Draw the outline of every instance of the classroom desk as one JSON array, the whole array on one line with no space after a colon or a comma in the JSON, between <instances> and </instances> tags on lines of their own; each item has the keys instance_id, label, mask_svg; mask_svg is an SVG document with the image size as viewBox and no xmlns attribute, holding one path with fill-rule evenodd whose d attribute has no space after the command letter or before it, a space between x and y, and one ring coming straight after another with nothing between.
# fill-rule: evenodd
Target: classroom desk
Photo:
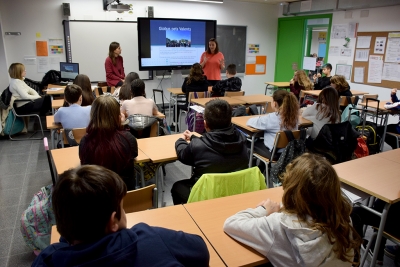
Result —
<instances>
[{"instance_id":1,"label":"classroom desk","mask_svg":"<svg viewBox=\"0 0 400 267\"><path fill-rule=\"evenodd\" d=\"M388 156L392 156L389 154L382 156L385 152L334 165L333 166L339 177L342 182L382 200L386 202L384 209L381 213L374 211L359 202L357 204L381 217L381 219L377 236L373 258L371 261L371 266L374 266L377 258L377 253L380 246L383 231L386 221L388 211L391 205L399 201L400 201L400 179L397 178L397 174L400 167L400 163L386 158ZM367 253L365 253L362 260L366 257ZM392 153L398 154L398 151Z\"/></svg>"},{"instance_id":2,"label":"classroom desk","mask_svg":"<svg viewBox=\"0 0 400 267\"><path fill-rule=\"evenodd\" d=\"M400 164L400 149L393 149L388 151L376 154L376 156L384 158L388 160L393 161Z\"/></svg>"},{"instance_id":3,"label":"classroom desk","mask_svg":"<svg viewBox=\"0 0 400 267\"><path fill-rule=\"evenodd\" d=\"M75 146L66 148L58 149L54 149L50 150L52 155L55 168L58 175L59 175L66 171L66 170L80 166L79 151L79 146ZM140 163L149 162L150 158L146 155L138 148L138 155L135 159L134 163ZM145 183L143 170L139 167L141 174L141 179L142 187Z\"/></svg>"},{"instance_id":4,"label":"classroom desk","mask_svg":"<svg viewBox=\"0 0 400 267\"><path fill-rule=\"evenodd\" d=\"M322 90L303 90L304 95L306 95L319 96L319 95ZM364 92L356 90L351 90L353 96L361 96L369 93L365 92Z\"/></svg>"},{"instance_id":5,"label":"classroom desk","mask_svg":"<svg viewBox=\"0 0 400 267\"><path fill-rule=\"evenodd\" d=\"M46 116L46 128L50 130L51 148L54 149L55 147L55 133L58 129L62 129L62 126L63 125L54 123L54 115L49 115L51 116Z\"/></svg>"},{"instance_id":6,"label":"classroom desk","mask_svg":"<svg viewBox=\"0 0 400 267\"><path fill-rule=\"evenodd\" d=\"M266 116L264 115L254 115L250 116L246 116L234 117L232 119L232 123L238 127L239 127L241 131L242 131L250 137L251 137L250 157L249 162L249 169L252 165L252 157L254 152L254 148L255 138L259 136L263 136L263 131L252 127L251 126L247 126L247 121L251 118L262 116ZM304 128L314 126L312 122L300 116L299 119L299 128Z\"/></svg>"},{"instance_id":7,"label":"classroom desk","mask_svg":"<svg viewBox=\"0 0 400 267\"><path fill-rule=\"evenodd\" d=\"M267 93L268 86L277 87L279 89L291 88L290 87L290 82L265 82L266 86L267 84L265 91L265 96Z\"/></svg>"},{"instance_id":8,"label":"classroom desk","mask_svg":"<svg viewBox=\"0 0 400 267\"><path fill-rule=\"evenodd\" d=\"M231 98L232 98L243 101L246 103L244 104L251 105L253 104L258 105L264 105L267 103L271 103L273 102L273 98L270 96L269 96L258 94L254 95L236 96L231 96Z\"/></svg>"},{"instance_id":9,"label":"classroom desk","mask_svg":"<svg viewBox=\"0 0 400 267\"><path fill-rule=\"evenodd\" d=\"M243 105L247 103L246 102L242 100L236 98L230 97L218 97L218 99L224 100L228 102L231 106L239 105ZM192 103L205 107L206 103L217 98L198 98L196 99L191 99L191 103Z\"/></svg>"},{"instance_id":10,"label":"classroom desk","mask_svg":"<svg viewBox=\"0 0 400 267\"><path fill-rule=\"evenodd\" d=\"M268 198L277 202L282 202L283 191L282 187L274 188L247 193L226 197L209 200L186 204L183 205L207 239L227 266L254 266L269 262L265 257L253 249L245 245L240 243L229 236L223 231L223 224L228 217L242 210L256 206L259 202Z\"/></svg>"},{"instance_id":11,"label":"classroom desk","mask_svg":"<svg viewBox=\"0 0 400 267\"><path fill-rule=\"evenodd\" d=\"M58 99L54 100L53 98L52 103L52 107L53 111L55 109L57 109L63 106L64 102L64 99Z\"/></svg>"},{"instance_id":12,"label":"classroom desk","mask_svg":"<svg viewBox=\"0 0 400 267\"><path fill-rule=\"evenodd\" d=\"M184 207L181 205L172 206L158 209L149 210L131 213L126 214L127 220L127 228L130 228L136 224L142 222L152 226L162 227L178 231L183 231L187 233L194 234L201 236L206 244L208 248L210 255L210 261L209 266L214 267L225 266L225 265L212 246L198 227ZM52 244L59 241L60 235L57 231L56 226L52 226L52 230L50 243Z\"/></svg>"}]
</instances>

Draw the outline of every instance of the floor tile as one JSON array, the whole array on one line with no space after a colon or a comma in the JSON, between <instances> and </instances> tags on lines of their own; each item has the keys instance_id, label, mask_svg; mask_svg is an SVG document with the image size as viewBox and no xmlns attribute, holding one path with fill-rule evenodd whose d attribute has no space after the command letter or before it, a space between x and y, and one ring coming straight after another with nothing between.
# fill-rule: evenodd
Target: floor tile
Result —
<instances>
[{"instance_id":1,"label":"floor tile","mask_svg":"<svg viewBox=\"0 0 400 267\"><path fill-rule=\"evenodd\" d=\"M0 164L1 175L12 175L21 174L25 174L27 165L27 162L25 162L17 163L19 162L11 164L1 163Z\"/></svg>"},{"instance_id":2,"label":"floor tile","mask_svg":"<svg viewBox=\"0 0 400 267\"><path fill-rule=\"evenodd\" d=\"M15 154L26 153L30 153L31 148L31 144L25 145L27 144L17 144L17 142L13 142L13 145L11 146L7 146L3 147L2 151L1 151L3 155Z\"/></svg>"},{"instance_id":3,"label":"floor tile","mask_svg":"<svg viewBox=\"0 0 400 267\"><path fill-rule=\"evenodd\" d=\"M30 267L33 262L36 258L36 257L33 252L26 252L26 253L14 255L9 257L8 266L9 267Z\"/></svg>"},{"instance_id":4,"label":"floor tile","mask_svg":"<svg viewBox=\"0 0 400 267\"><path fill-rule=\"evenodd\" d=\"M46 186L52 183L51 174L49 169L48 162L41 163L46 166L47 163L47 170L45 171L40 171L27 173L26 176L25 182L26 186L30 187L35 186L39 189L44 186ZM35 166L39 168L40 170L40 166Z\"/></svg>"},{"instance_id":5,"label":"floor tile","mask_svg":"<svg viewBox=\"0 0 400 267\"><path fill-rule=\"evenodd\" d=\"M2 229L4 230L0 230L0 245L1 243L0 250L0 258L4 258L9 256L9 252L11 244L10 240L11 240L14 229Z\"/></svg>"},{"instance_id":6,"label":"floor tile","mask_svg":"<svg viewBox=\"0 0 400 267\"><path fill-rule=\"evenodd\" d=\"M25 253L33 252L33 250L29 247L26 244L23 238L19 228L20 224L18 223L17 227L15 229L11 244L10 257L14 255Z\"/></svg>"},{"instance_id":7,"label":"floor tile","mask_svg":"<svg viewBox=\"0 0 400 267\"><path fill-rule=\"evenodd\" d=\"M29 162L27 166L27 173L31 173L47 171L50 172L49 163L47 159L44 160L38 160L33 162Z\"/></svg>"},{"instance_id":8,"label":"floor tile","mask_svg":"<svg viewBox=\"0 0 400 267\"><path fill-rule=\"evenodd\" d=\"M6 190L18 188L22 188L26 174L19 174L15 175L2 175L0 179L0 190Z\"/></svg>"},{"instance_id":9,"label":"floor tile","mask_svg":"<svg viewBox=\"0 0 400 267\"><path fill-rule=\"evenodd\" d=\"M13 205L15 206L1 207L0 208L0 230L11 228L14 228L17 217L18 211L18 205Z\"/></svg>"},{"instance_id":10,"label":"floor tile","mask_svg":"<svg viewBox=\"0 0 400 267\"><path fill-rule=\"evenodd\" d=\"M10 164L24 162L28 162L30 155L29 153L20 153L18 154L7 154L0 156L0 164Z\"/></svg>"},{"instance_id":11,"label":"floor tile","mask_svg":"<svg viewBox=\"0 0 400 267\"><path fill-rule=\"evenodd\" d=\"M14 188L16 189L12 189L0 190L0 207L4 207L18 205L20 200L21 192L23 191L22 188ZM1 245L1 241L0 243Z\"/></svg>"},{"instance_id":12,"label":"floor tile","mask_svg":"<svg viewBox=\"0 0 400 267\"><path fill-rule=\"evenodd\" d=\"M3 257L5 258L0 258L0 267L6 267L8 262L9 257L8 259L8 257Z\"/></svg>"}]
</instances>

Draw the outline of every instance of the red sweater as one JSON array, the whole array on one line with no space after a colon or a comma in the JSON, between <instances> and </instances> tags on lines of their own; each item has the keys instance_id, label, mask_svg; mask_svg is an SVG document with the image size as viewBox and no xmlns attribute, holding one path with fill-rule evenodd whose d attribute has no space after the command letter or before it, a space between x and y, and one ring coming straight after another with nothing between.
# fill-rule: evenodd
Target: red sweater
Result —
<instances>
[{"instance_id":1,"label":"red sweater","mask_svg":"<svg viewBox=\"0 0 400 267\"><path fill-rule=\"evenodd\" d=\"M120 56L114 59L116 60L116 64L114 66L110 57L107 57L105 61L106 80L109 87L110 86L114 86L120 81L126 78L125 77L125 76L123 64L123 58Z\"/></svg>"}]
</instances>

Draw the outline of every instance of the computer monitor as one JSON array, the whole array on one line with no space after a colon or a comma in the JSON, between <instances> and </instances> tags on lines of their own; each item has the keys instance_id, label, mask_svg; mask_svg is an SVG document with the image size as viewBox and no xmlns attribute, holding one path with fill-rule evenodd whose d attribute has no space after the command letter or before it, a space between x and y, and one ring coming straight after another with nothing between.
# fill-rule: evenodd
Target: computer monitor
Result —
<instances>
[{"instance_id":1,"label":"computer monitor","mask_svg":"<svg viewBox=\"0 0 400 267\"><path fill-rule=\"evenodd\" d=\"M72 63L64 62L60 62L61 81L66 82L73 81L75 78L79 73L79 63Z\"/></svg>"}]
</instances>

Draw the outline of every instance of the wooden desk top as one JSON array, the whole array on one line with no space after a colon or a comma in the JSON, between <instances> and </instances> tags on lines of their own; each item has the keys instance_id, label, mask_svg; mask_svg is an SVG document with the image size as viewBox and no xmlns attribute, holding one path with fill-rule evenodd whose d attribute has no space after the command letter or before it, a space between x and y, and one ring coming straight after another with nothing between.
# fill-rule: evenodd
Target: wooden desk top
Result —
<instances>
[{"instance_id":1,"label":"wooden desk top","mask_svg":"<svg viewBox=\"0 0 400 267\"><path fill-rule=\"evenodd\" d=\"M268 96L260 94L256 94L256 95L235 96L231 96L231 98L232 98L243 101L250 105L253 104L257 105L262 104L266 104L268 101L269 103L273 102L273 98L270 96Z\"/></svg>"},{"instance_id":2,"label":"wooden desk top","mask_svg":"<svg viewBox=\"0 0 400 267\"><path fill-rule=\"evenodd\" d=\"M52 108L57 109L63 106L64 102L64 99L53 99L52 102Z\"/></svg>"},{"instance_id":3,"label":"wooden desk top","mask_svg":"<svg viewBox=\"0 0 400 267\"><path fill-rule=\"evenodd\" d=\"M379 103L379 108L378 106L378 102L373 101L369 101L368 104L368 108L374 108L376 109L378 107L378 110L383 111L390 111L388 110L384 107L388 102L391 103L392 103L391 100L381 100ZM359 103L359 105L364 106L366 106L366 103Z\"/></svg>"},{"instance_id":4,"label":"wooden desk top","mask_svg":"<svg viewBox=\"0 0 400 267\"><path fill-rule=\"evenodd\" d=\"M270 85L276 87L285 88L289 88L290 86L290 82L265 82L265 84Z\"/></svg>"},{"instance_id":5,"label":"wooden desk top","mask_svg":"<svg viewBox=\"0 0 400 267\"><path fill-rule=\"evenodd\" d=\"M157 115L155 116L162 119L166 118L164 117L166 116L162 113L158 111Z\"/></svg>"},{"instance_id":6,"label":"wooden desk top","mask_svg":"<svg viewBox=\"0 0 400 267\"><path fill-rule=\"evenodd\" d=\"M64 94L64 90L66 86L57 85L49 84L48 87L48 89L53 88L59 88L59 90L46 90L46 94L51 95L57 95Z\"/></svg>"},{"instance_id":7,"label":"wooden desk top","mask_svg":"<svg viewBox=\"0 0 400 267\"><path fill-rule=\"evenodd\" d=\"M218 99L221 99L227 101L231 106L238 105L242 105L246 104L246 102L235 98L229 97L218 97ZM201 106L205 107L206 103L217 98L199 98L197 99L191 99L191 102Z\"/></svg>"},{"instance_id":8,"label":"wooden desk top","mask_svg":"<svg viewBox=\"0 0 400 267\"><path fill-rule=\"evenodd\" d=\"M178 231L183 231L187 233L195 234L201 236L207 245L210 255L210 266L225 266L220 258L195 223L186 210L182 205L176 205L178 206L173 206L162 208L126 214L127 220L127 228L131 228L135 224L143 222L151 226L162 227ZM60 237L55 226L53 226L52 231L50 244L58 242Z\"/></svg>"},{"instance_id":9,"label":"wooden desk top","mask_svg":"<svg viewBox=\"0 0 400 267\"><path fill-rule=\"evenodd\" d=\"M166 90L175 95L182 95L186 94L182 92L182 88L169 88Z\"/></svg>"},{"instance_id":10,"label":"wooden desk top","mask_svg":"<svg viewBox=\"0 0 400 267\"><path fill-rule=\"evenodd\" d=\"M395 150L391 150L384 152L376 154L376 156L381 157L386 159L400 164L400 149L393 149Z\"/></svg>"},{"instance_id":11,"label":"wooden desk top","mask_svg":"<svg viewBox=\"0 0 400 267\"><path fill-rule=\"evenodd\" d=\"M79 146L73 146L75 147L71 147L59 149L54 149L50 151L52 155L53 159L54 165L58 174L62 174L66 170L80 166L79 151ZM135 163L147 162L151 160L150 159L142 150L138 149L138 155L135 159Z\"/></svg>"},{"instance_id":12,"label":"wooden desk top","mask_svg":"<svg viewBox=\"0 0 400 267\"><path fill-rule=\"evenodd\" d=\"M387 159L386 156L376 154L373 155L350 161L334 165L333 166L342 182L378 198L384 201L392 204L400 200L400 180L397 175L400 168L400 163ZM398 153L397 151L392 153ZM387 153L385 152L381 154Z\"/></svg>"},{"instance_id":13,"label":"wooden desk top","mask_svg":"<svg viewBox=\"0 0 400 267\"><path fill-rule=\"evenodd\" d=\"M54 123L54 115L48 115L50 116L46 116L46 125L47 129L51 129L49 130L56 129L61 129L63 125Z\"/></svg>"},{"instance_id":14,"label":"wooden desk top","mask_svg":"<svg viewBox=\"0 0 400 267\"><path fill-rule=\"evenodd\" d=\"M322 90L303 90L303 92L306 96L307 95L319 96L319 95ZM367 92L364 92L356 90L351 89L351 91L353 95L354 96L359 95L357 96L368 94Z\"/></svg>"},{"instance_id":15,"label":"wooden desk top","mask_svg":"<svg viewBox=\"0 0 400 267\"><path fill-rule=\"evenodd\" d=\"M172 135L168 135L148 138L138 139L138 146L143 153L148 156L153 163L156 163L177 160L177 155L175 149L175 141L182 137L182 134L174 134Z\"/></svg>"},{"instance_id":16,"label":"wooden desk top","mask_svg":"<svg viewBox=\"0 0 400 267\"><path fill-rule=\"evenodd\" d=\"M215 199L186 204L184 206L198 226L218 253L227 266L253 266L268 262L266 258L253 249L234 240L223 231L223 224L228 217L242 210L256 206L259 202L268 198L274 201L281 202L283 191L282 187L269 189L231 196Z\"/></svg>"},{"instance_id":17,"label":"wooden desk top","mask_svg":"<svg viewBox=\"0 0 400 267\"><path fill-rule=\"evenodd\" d=\"M254 133L260 132L262 130L259 130L250 126L247 126L247 122L250 118L261 117L259 116L264 116L267 114L264 114L262 115L243 116L239 117L232 117L232 123L235 125L248 131ZM300 116L299 119L299 127L312 127L313 123L310 121Z\"/></svg>"}]
</instances>

